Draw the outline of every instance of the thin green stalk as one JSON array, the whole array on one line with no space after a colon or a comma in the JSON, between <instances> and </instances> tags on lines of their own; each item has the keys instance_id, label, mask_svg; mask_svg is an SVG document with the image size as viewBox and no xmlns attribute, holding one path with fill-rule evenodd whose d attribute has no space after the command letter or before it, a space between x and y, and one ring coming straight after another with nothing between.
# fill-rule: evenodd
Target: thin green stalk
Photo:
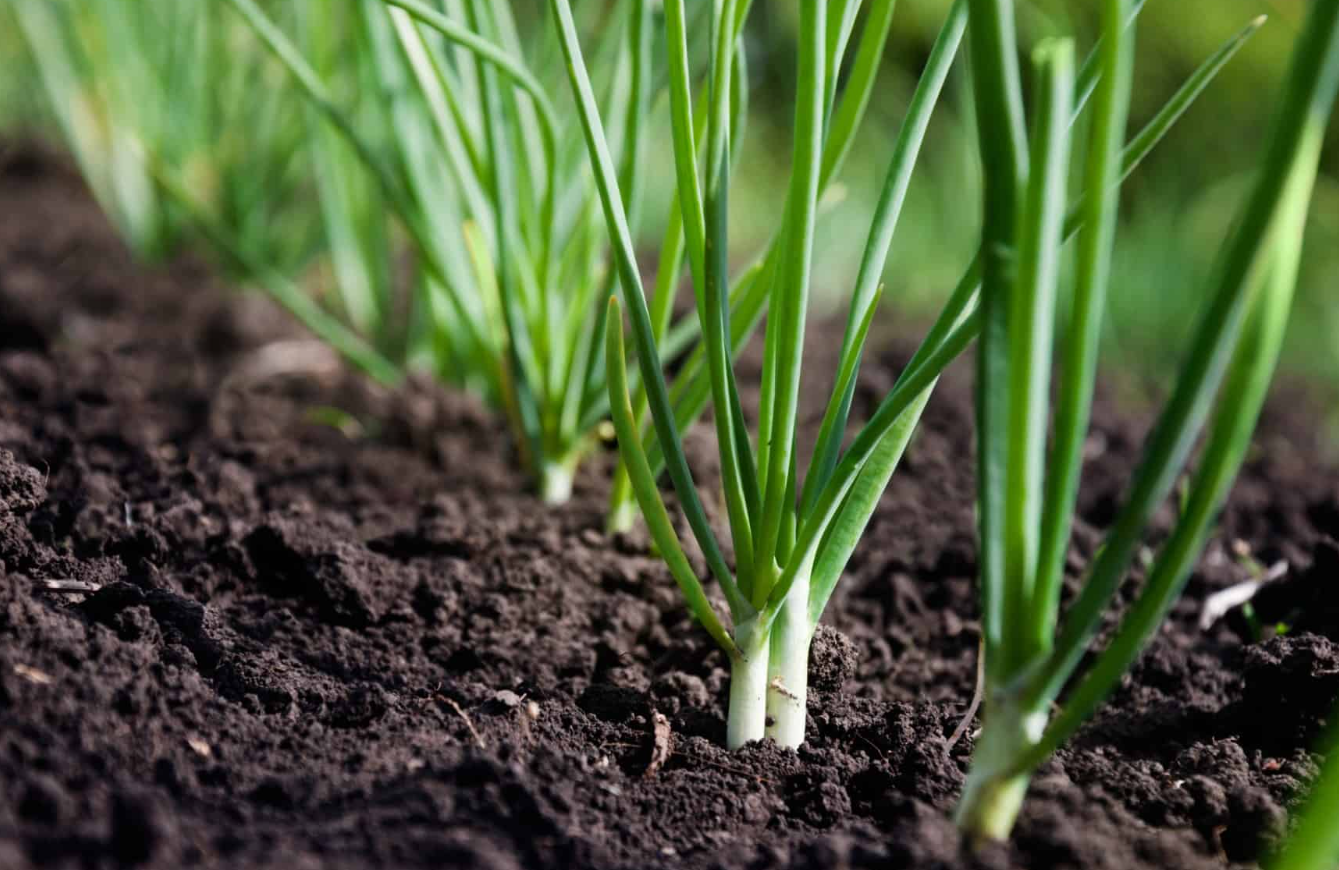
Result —
<instances>
[{"instance_id":1,"label":"thin green stalk","mask_svg":"<svg viewBox=\"0 0 1339 870\"><path fill-rule=\"evenodd\" d=\"M481 88L484 143L491 174L489 183L492 195L496 254L494 261L499 298L506 332L506 352L511 374L511 387L521 424L521 450L532 465L531 472L541 476L541 487L547 500L564 495L544 478L549 469L550 458L541 439L541 410L534 386L544 383L539 362L531 345L531 334L522 318L523 309L521 283L517 265L520 247L514 162L505 124L502 93L494 68L476 53L476 75ZM480 0L472 0L469 7L473 21L478 25Z\"/></svg>"},{"instance_id":2,"label":"thin green stalk","mask_svg":"<svg viewBox=\"0 0 1339 870\"><path fill-rule=\"evenodd\" d=\"M979 311L974 310L959 321L940 344L928 353L920 366L904 371L893 388L843 456L830 481L817 498L813 510L799 527L791 556L772 588L760 617L768 626L784 604L797 577L812 571L819 545L862 472L886 438L898 425L904 414L933 384L948 364L952 362L977 335L980 328Z\"/></svg>"},{"instance_id":3,"label":"thin green stalk","mask_svg":"<svg viewBox=\"0 0 1339 870\"><path fill-rule=\"evenodd\" d=\"M706 227L704 254L705 272L701 306L718 435L718 447L722 468L722 481L735 551L737 581L746 596L751 589L752 539L751 516L744 477L753 475L753 459L743 424L729 348L728 261L728 212L730 103L733 44L733 18L737 0L723 0L715 17L716 40L708 128Z\"/></svg>"},{"instance_id":4,"label":"thin green stalk","mask_svg":"<svg viewBox=\"0 0 1339 870\"><path fill-rule=\"evenodd\" d=\"M958 0L950 11L919 82L897 140L880 202L876 209L851 304L836 381L807 474L798 513L787 518L777 553L782 564L793 558L798 525L807 518L817 496L835 469L854 391L861 352L883 288L879 281L927 125L964 33L967 13L965 0ZM861 474L830 529L820 541L814 574L798 573L794 587L778 615L772 641L771 684L779 686L769 694L769 733L780 745L796 747L804 740L806 679L810 639L824 604L902 453L929 394L928 388L903 418L895 433L881 441L871 468ZM822 599L816 614L813 608L815 592ZM794 492L787 492L787 504L793 503ZM791 487L798 476L791 470Z\"/></svg>"},{"instance_id":5,"label":"thin green stalk","mask_svg":"<svg viewBox=\"0 0 1339 870\"><path fill-rule=\"evenodd\" d=\"M1010 635L1004 649L1010 656L997 665L1009 672L1032 656L1036 616L1034 583L1038 561L1054 320L1067 179L1070 159L1069 114L1073 101L1073 45L1069 40L1043 42L1034 52L1038 91L1024 220L1019 229L1017 271L1006 314L1007 345L999 348L1008 356L983 370L1007 372L1007 383L982 382L986 391L1007 390L1007 464L1004 469L982 469L982 475L1003 480L1007 496L1003 525L1005 630Z\"/></svg>"},{"instance_id":6,"label":"thin green stalk","mask_svg":"<svg viewBox=\"0 0 1339 870\"><path fill-rule=\"evenodd\" d=\"M844 162L851 144L868 107L891 27L896 0L873 0L870 5L855 58L839 103L831 114L823 149L823 160L820 175L820 190L825 190ZM835 87L835 79L826 83L831 88Z\"/></svg>"},{"instance_id":7,"label":"thin green stalk","mask_svg":"<svg viewBox=\"0 0 1339 870\"><path fill-rule=\"evenodd\" d=\"M733 612L742 613L745 604L704 512L685 458L655 346L653 330L613 165L580 47L568 0L550 0L550 7L557 21L565 58L605 215L612 239L615 263L619 272L622 295L628 308L633 329L634 345L659 441L665 447L666 463L682 508L712 571L721 585Z\"/></svg>"},{"instance_id":8,"label":"thin green stalk","mask_svg":"<svg viewBox=\"0 0 1339 870\"><path fill-rule=\"evenodd\" d=\"M1128 178L1223 68L1263 23L1264 18L1257 18L1202 63L1143 129L1127 144L1121 159L1121 180ZM737 352L752 332L766 306L767 291L771 284L765 277L779 246L774 242L757 268L763 279L753 282L741 280L732 294L732 342ZM676 420L680 428L686 428L704 410L710 398L703 354L695 352L685 364L674 385L672 396L675 400ZM696 337L699 324L690 320L677 325L668 335L663 350L663 356L673 358ZM1084 200L1080 199L1070 210L1064 226L1067 238L1082 227ZM653 432L643 441L651 465L658 475L663 467ZM825 155L832 153L836 147L836 125L825 147ZM971 280L979 282L980 256L979 252L971 267L977 276ZM1078 117L1080 108L1076 106L1074 118Z\"/></svg>"},{"instance_id":9,"label":"thin green stalk","mask_svg":"<svg viewBox=\"0 0 1339 870\"><path fill-rule=\"evenodd\" d=\"M1031 768L1034 759L1062 744L1113 689L1176 601L1198 558L1247 451L1277 363L1290 312L1301 255L1303 233L1329 110L1327 106L1320 115L1310 117L1283 193L1283 208L1261 242L1269 246L1252 305L1231 359L1202 458L1188 490L1188 498L1171 537L1159 553L1142 591L1111 642L1067 699L1036 751L1019 761L1019 768ZM1339 43L1333 43L1336 89L1329 92L1331 103L1339 87Z\"/></svg>"},{"instance_id":10,"label":"thin green stalk","mask_svg":"<svg viewBox=\"0 0 1339 870\"><path fill-rule=\"evenodd\" d=\"M415 239L425 259L424 266L433 278L446 287L451 287L450 277L451 271L436 254L437 249L430 241L430 235L419 213L412 204L412 199L386 165L333 102L325 85L291 42L260 9L253 0L228 0L253 30L280 60L310 101L349 144L364 165L372 174L387 200ZM475 333L470 336L475 346L487 346L482 335ZM474 328L467 320L466 327Z\"/></svg>"},{"instance_id":11,"label":"thin green stalk","mask_svg":"<svg viewBox=\"0 0 1339 870\"><path fill-rule=\"evenodd\" d=\"M1034 644L1038 652L1048 652L1053 638L1064 564L1089 421L1101 332L1101 313L1104 309L1115 236L1122 151L1130 99L1135 39L1124 28L1108 26L1099 47L1100 68L1105 71L1098 84L1085 173L1086 189L1092 193L1081 201L1083 228L1079 235L1076 279L1063 363L1064 374L1054 426L1055 440L1049 456L1035 596ZM1131 5L1127 0L1106 0L1104 15L1107 22L1131 20L1143 0Z\"/></svg>"},{"instance_id":12,"label":"thin green stalk","mask_svg":"<svg viewBox=\"0 0 1339 870\"><path fill-rule=\"evenodd\" d=\"M1075 115L1080 114L1096 90L1105 70L1112 69L1107 63L1110 57L1111 46L1105 37L1105 33L1114 31L1104 30L1078 72L1075 88ZM1132 30L1147 0L1132 0L1128 4L1121 32Z\"/></svg>"},{"instance_id":13,"label":"thin green stalk","mask_svg":"<svg viewBox=\"0 0 1339 870\"><path fill-rule=\"evenodd\" d=\"M1026 792L1028 777L1008 773L1010 761L1040 738L1046 720L1044 708L997 698L992 690L1026 663L1033 651L1037 615L1034 580L1037 569L1052 343L1067 176L1070 160L1070 120L1074 98L1073 43L1067 39L1043 42L1033 53L1038 95L1028 173L1029 183L1018 229L1017 269L1012 284L1003 288L1008 296L998 301L1004 328L997 341L979 343L978 408L997 402L1004 429L982 433L978 458L979 500L998 499L997 526L981 520L983 564L980 579L982 599L995 607L999 634L987 641L985 666L987 694L982 733L976 745L956 817L959 826L975 838L1002 838L1008 835ZM984 553L994 553L1000 573L986 573ZM988 530L998 537L985 539Z\"/></svg>"},{"instance_id":14,"label":"thin green stalk","mask_svg":"<svg viewBox=\"0 0 1339 870\"><path fill-rule=\"evenodd\" d=\"M776 568L774 559L781 530L794 443L813 248L813 239L822 156L824 17L817 0L800 0L799 46L794 150L785 246L781 256L771 309L776 323L769 323L768 332L777 331L778 347L784 349L775 360L775 405L772 412L765 473L760 469L759 480L764 493L761 524L755 536L753 602L760 607L766 600Z\"/></svg>"},{"instance_id":15,"label":"thin green stalk","mask_svg":"<svg viewBox=\"0 0 1339 870\"><path fill-rule=\"evenodd\" d=\"M1020 79L1015 49L1013 0L970 0L970 41L978 130L985 182L985 196L982 247L982 332L978 340L978 381L983 384L1007 384L1008 376L1006 367L1008 291L1014 280L1015 230L1021 195L1027 184L1026 149ZM1002 664L1008 606L1002 595L1006 571L1003 538L1007 510L1002 471L1008 466L1004 440L987 434L1008 430L1008 406L1002 390L982 389L977 394L978 464L986 473L978 475L978 520L981 549L982 619L987 661Z\"/></svg>"},{"instance_id":16,"label":"thin green stalk","mask_svg":"<svg viewBox=\"0 0 1339 870\"><path fill-rule=\"evenodd\" d=\"M906 195L933 111L958 51L967 23L967 0L956 0L938 36L914 93L895 144L880 199L875 211L853 292L833 393L825 412L804 485L799 516L806 516L819 490L828 480L836 464L851 405L868 320L877 306L881 288L881 279Z\"/></svg>"},{"instance_id":17,"label":"thin green stalk","mask_svg":"<svg viewBox=\"0 0 1339 870\"><path fill-rule=\"evenodd\" d=\"M1295 56L1269 149L1242 219L1227 246L1214 280L1215 290L1187 354L1186 363L1172 396L1150 436L1127 500L1079 596L1068 613L1054 653L1031 681L1028 692L1053 699L1095 635L1148 519L1170 489L1201 428L1217 384L1221 381L1244 311L1246 293L1263 264L1265 241L1282 203L1289 173L1293 170L1303 139L1317 119L1327 120L1339 85L1339 3L1315 3Z\"/></svg>"},{"instance_id":18,"label":"thin green stalk","mask_svg":"<svg viewBox=\"0 0 1339 870\"><path fill-rule=\"evenodd\" d=\"M684 554L642 451L628 395L621 310L615 297L611 297L606 332L606 352L609 362L612 419L621 445L626 445L625 454L634 490L653 540L685 597L690 610L722 648L734 657L739 657L740 651L712 607L701 584Z\"/></svg>"},{"instance_id":19,"label":"thin green stalk","mask_svg":"<svg viewBox=\"0 0 1339 870\"><path fill-rule=\"evenodd\" d=\"M1339 4L1316 3L1297 47L1271 142L1253 192L1214 277L1214 289L1172 396L1152 433L1131 491L1054 646L1054 549L1032 562L1039 524L1052 536L1068 529L1042 513L1022 516L1042 486L1037 474L1028 473L1044 443L1044 415L1019 423L1020 416L1046 404L1045 384L1025 383L1026 371L1038 367L1037 334L1052 317L1054 305L1032 307L1006 324L1014 347L992 351L1000 359L982 367L977 400L1002 393L1012 426L1004 432L990 430L983 440L1005 442L1006 449L978 453L979 478L1005 481L1005 535L993 541L983 537L991 528L983 521L981 548L1003 554L1005 575L991 577L982 566L982 602L1004 608L1005 629L996 648L986 636L986 695L985 717L957 814L958 824L978 840L1008 836L1033 770L1072 735L1116 685L1167 614L1185 584L1245 456L1278 359L1295 289L1304 226L1324 133L1339 86ZM1111 180L1120 170L1113 153L1128 94L1128 48L1122 45L1128 0L1106 0L1103 16L1106 58L1090 160L1090 242L1080 250L1079 280L1090 294L1110 258ZM1072 675L1111 603L1150 513L1163 501L1197 438L1216 394L1217 409L1176 526L1151 567L1147 581L1107 646L1086 671L1049 725L1047 713L1065 681ZM1092 386L1088 347L1079 351L1066 389L1088 394L1063 397L1057 435L1061 478L1047 488L1061 500L1044 511L1071 512L1077 462L1073 440L1082 441ZM1042 155L1034 149L1030 203L1022 228L1013 312L1020 312L1034 274L1031 251ZM1075 314L1079 341L1095 341L1100 309L1083 310ZM1047 538L1045 547L1065 547ZM1002 454L1011 465L998 467Z\"/></svg>"}]
</instances>

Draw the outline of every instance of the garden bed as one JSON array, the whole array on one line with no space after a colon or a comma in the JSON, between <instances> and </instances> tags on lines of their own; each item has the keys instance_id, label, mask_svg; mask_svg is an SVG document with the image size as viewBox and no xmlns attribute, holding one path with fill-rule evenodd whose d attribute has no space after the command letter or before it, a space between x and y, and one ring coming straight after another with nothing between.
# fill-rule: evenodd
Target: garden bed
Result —
<instances>
[{"instance_id":1,"label":"garden bed","mask_svg":"<svg viewBox=\"0 0 1339 870\"><path fill-rule=\"evenodd\" d=\"M726 661L688 617L670 577L640 532L610 539L601 532L611 452L585 465L570 507L548 510L527 492L504 426L472 401L420 383L389 393L368 387L264 300L233 294L195 264L148 272L134 266L70 169L37 150L11 147L0 167L0 866L647 868L914 867L1200 868L1247 863L1285 822L1288 803L1315 769L1308 751L1339 685L1339 470L1325 462L1306 393L1290 387L1267 407L1255 450L1183 600L1125 684L1088 727L1037 774L1011 845L966 851L949 817L971 749L971 733L949 745L973 694L977 652L970 367L960 362L947 374L828 611L812 664L809 739L798 754L763 743L733 754L723 750ZM1076 575L1111 515L1149 421L1108 389L1098 403L1070 572ZM1256 624L1235 613L1202 630L1205 597L1282 560L1288 573L1256 598ZM892 328L862 372L856 413L870 409L907 357L906 334ZM688 438L700 480L715 473L712 441ZM816 379L800 416L816 425L828 388ZM834 354L836 327L813 338L813 358Z\"/></svg>"}]
</instances>

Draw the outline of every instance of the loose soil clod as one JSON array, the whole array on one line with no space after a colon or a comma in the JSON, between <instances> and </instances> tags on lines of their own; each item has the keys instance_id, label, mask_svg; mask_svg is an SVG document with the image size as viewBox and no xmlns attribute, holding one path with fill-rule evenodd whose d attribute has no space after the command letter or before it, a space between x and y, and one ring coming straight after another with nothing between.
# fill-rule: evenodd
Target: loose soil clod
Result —
<instances>
[{"instance_id":1,"label":"loose soil clod","mask_svg":"<svg viewBox=\"0 0 1339 870\"><path fill-rule=\"evenodd\" d=\"M1270 406L1252 458L1186 596L1122 690L1075 742L1039 772L1013 842L968 855L946 815L961 784L971 740L948 741L972 699L976 661L969 370L950 370L834 601L812 662L809 742L796 754L763 743L734 756L722 750L725 662L685 614L670 580L639 532L608 541L601 533L607 455L582 474L570 509L550 512L527 494L501 425L470 401L414 383L390 395L348 377L298 370L248 377L258 349L302 337L265 302L227 292L189 263L151 274L134 268L70 171L35 151L0 165L0 830L0 867L370 867L604 868L957 867L1218 868L1250 860L1284 825L1288 803L1316 769L1307 750L1339 686L1339 473L1320 459L1305 400L1290 394ZM1087 561L1148 422L1107 398L1096 409L1104 450L1090 456L1072 568ZM1260 644L1233 614L1202 631L1197 623L1206 595L1248 579L1229 544L1240 537L1264 565L1286 559L1291 572L1255 596L1258 618L1291 630ZM862 413L887 389L905 354L892 350L864 366L856 407ZM364 429L344 432L312 422L311 406L345 409ZM714 447L688 437L702 479L715 472ZM837 343L816 341L815 359Z\"/></svg>"}]
</instances>

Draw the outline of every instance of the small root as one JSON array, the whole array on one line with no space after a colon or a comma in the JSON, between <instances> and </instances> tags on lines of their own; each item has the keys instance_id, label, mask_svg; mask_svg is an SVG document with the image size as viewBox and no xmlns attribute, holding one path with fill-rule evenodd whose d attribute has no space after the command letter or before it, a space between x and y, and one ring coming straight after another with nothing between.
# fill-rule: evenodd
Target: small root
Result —
<instances>
[{"instance_id":1,"label":"small root","mask_svg":"<svg viewBox=\"0 0 1339 870\"><path fill-rule=\"evenodd\" d=\"M438 698L450 706L463 721L480 749L487 749L487 745L478 731L470 718L460 705L454 700L438 693Z\"/></svg>"},{"instance_id":2,"label":"small root","mask_svg":"<svg viewBox=\"0 0 1339 870\"><path fill-rule=\"evenodd\" d=\"M779 675L771 679L768 685L773 690L784 696L793 700L799 700L799 696L795 693L789 690L784 684Z\"/></svg>"},{"instance_id":3,"label":"small root","mask_svg":"<svg viewBox=\"0 0 1339 870\"><path fill-rule=\"evenodd\" d=\"M978 654L975 686L972 699L962 720L947 741L946 750L951 750L966 732L980 707L984 693L985 681L984 658L984 636L978 644Z\"/></svg>"}]
</instances>

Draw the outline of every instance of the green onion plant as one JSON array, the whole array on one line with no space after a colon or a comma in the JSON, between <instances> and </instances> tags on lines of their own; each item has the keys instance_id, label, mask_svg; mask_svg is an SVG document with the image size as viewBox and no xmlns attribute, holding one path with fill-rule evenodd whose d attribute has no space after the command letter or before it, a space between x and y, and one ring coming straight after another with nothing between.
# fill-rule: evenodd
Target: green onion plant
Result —
<instances>
[{"instance_id":1,"label":"green onion plant","mask_svg":"<svg viewBox=\"0 0 1339 870\"><path fill-rule=\"evenodd\" d=\"M339 285L347 298L335 319L365 340L355 349L391 380L402 360L385 352L386 340L376 329L378 315L390 307L386 239L407 236L419 275L413 297L413 326L430 351L430 363L440 377L473 387L507 414L525 464L547 502L567 500L577 465L595 442L596 427L607 415L603 353L604 298L612 283L597 201L584 157L580 130L564 110L571 105L550 91L544 62L558 57L551 26L523 34L508 2L501 0L356 0L348 5L359 19L357 62L367 66L350 94L339 91L353 61L324 63L308 46L292 38L253 0L228 0L289 71L319 120L312 137L318 148L323 206ZM650 0L619 3L599 31L598 63L602 109L618 119L617 172L636 222L646 175L646 120L666 73L654 63L650 46L656 17ZM376 213L395 216L392 229L365 220L374 201ZM744 110L742 85L731 99L730 116L738 123ZM686 345L695 337L691 329L680 333Z\"/></svg>"},{"instance_id":2,"label":"green onion plant","mask_svg":"<svg viewBox=\"0 0 1339 870\"><path fill-rule=\"evenodd\" d=\"M982 322L977 302L983 257L972 264L894 387L849 445L843 450L861 352L881 291L881 276L908 182L933 109L965 33L969 7L965 0L953 4L930 55L899 135L858 275L831 397L803 480L796 445L799 386L817 199L844 107L832 79L860 4L802 0L793 163L786 206L774 246L732 282L727 269L731 69L728 63L747 2L721 0L712 5L711 84L704 113L691 110L685 77L671 61L671 98L678 198L701 328L701 372L668 386L661 366L665 338L644 295L614 165L568 0L552 0L613 246L623 304L611 297L606 330L609 406L630 486L653 539L694 614L731 659L727 743L733 749L765 735L790 748L804 740L809 647L814 629L918 421L940 372L976 335ZM684 401L692 389L712 405L734 567L707 517L684 456L679 433L700 410ZM1254 29L1247 29L1206 63L1124 151L1118 151L1119 180L1141 160ZM749 435L733 367L734 354L762 309L768 309L757 440ZM685 518L729 609L729 626L716 612L683 549L655 481L665 469ZM626 367L622 306L630 316L633 353L652 427L644 433ZM1069 95L1065 128L1087 101L1103 67L1090 62ZM667 38L671 58L685 54L682 2L666 0ZM1085 219L1079 208L1059 228L1068 235ZM696 144L700 133L707 144L700 160Z\"/></svg>"},{"instance_id":3,"label":"green onion plant","mask_svg":"<svg viewBox=\"0 0 1339 870\"><path fill-rule=\"evenodd\" d=\"M863 120L875 87L896 4L894 0L871 0L858 41L852 42L863 1L834 3L828 10L824 57L824 126L817 180L818 199L822 199L838 175ZM677 360L692 345L669 389L676 425L681 431L700 417L713 400L712 371L707 343L692 341L700 335L703 319L689 317L671 328L670 319L675 288L687 255L693 286L701 288L706 278L703 259L705 218L686 223L684 215L701 213L701 192L686 194L696 202L685 203L676 195L661 248L649 313L654 337L663 361ZM690 160L687 155L699 154L710 125L690 123L709 109L700 99L696 107L689 103L689 35L696 29L685 24L684 2L664 3L676 179L681 186L700 160ZM729 286L729 351L737 353L754 333L771 299L770 287L781 265L785 238L779 226L763 253L733 278ZM750 0L733 4L733 56L719 52L719 39L711 39L707 87L723 87L728 79L732 101L747 94L745 54L738 40L750 7ZM610 531L625 531L633 525L638 509L626 458L620 460L611 490L607 524ZM647 440L647 458L654 476L664 472L666 459L647 420L648 400L644 385L634 384L631 395L636 425ZM739 153L742 124L736 118L728 139L731 151ZM908 129L903 148L917 147L924 130ZM899 209L905 188L890 190L890 207ZM838 71L848 68L840 94L835 90ZM717 74L724 65L730 65L727 79ZM712 4L698 3L699 8L711 7L714 16L720 13ZM928 120L928 111L921 112L921 123ZM904 186L909 172L900 177ZM940 60L951 60L952 51Z\"/></svg>"},{"instance_id":4,"label":"green onion plant","mask_svg":"<svg viewBox=\"0 0 1339 870\"><path fill-rule=\"evenodd\" d=\"M1067 318L1056 327L1060 251L1064 236L1066 193L1074 160L1067 114L1076 89L1072 42L1045 42L1032 53L1033 101L1030 129L1025 116L1012 0L970 0L972 61L985 185L980 328L977 353L978 523L985 689L982 722L957 815L959 825L975 839L1006 837L1015 823L1031 772L1067 740L1117 684L1164 618L1194 566L1248 447L1275 366L1289 313L1301 251L1302 234L1324 133L1339 85L1339 2L1317 0L1300 32L1270 138L1250 197L1222 251L1176 383L1148 441L1122 508L1061 621L1059 614L1064 568L1091 405L1105 290L1115 235L1122 138L1129 100L1133 36L1125 27L1131 0L1103 0L1099 79L1082 173L1085 182L1072 303ZM1084 659L1107 618L1151 516L1166 499L1203 432L1203 443L1175 525L1148 571L1144 585L1102 650ZM1056 330L1063 341L1054 417L1049 411ZM1074 677L1078 677L1057 709L1052 707ZM1048 416L1055 432L1048 450Z\"/></svg>"}]
</instances>

